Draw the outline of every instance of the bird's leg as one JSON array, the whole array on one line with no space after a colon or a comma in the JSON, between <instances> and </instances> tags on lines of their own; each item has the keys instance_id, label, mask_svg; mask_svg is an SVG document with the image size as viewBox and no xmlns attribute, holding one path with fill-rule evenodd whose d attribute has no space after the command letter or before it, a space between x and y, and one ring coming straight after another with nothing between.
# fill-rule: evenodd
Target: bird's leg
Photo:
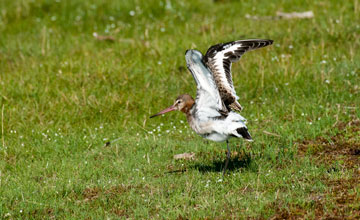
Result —
<instances>
[{"instance_id":1,"label":"bird's leg","mask_svg":"<svg viewBox=\"0 0 360 220\"><path fill-rule=\"evenodd\" d=\"M224 168L223 172L223 176L224 176L228 165L231 153L230 150L228 140L226 141L227 145L227 157Z\"/></svg>"}]
</instances>

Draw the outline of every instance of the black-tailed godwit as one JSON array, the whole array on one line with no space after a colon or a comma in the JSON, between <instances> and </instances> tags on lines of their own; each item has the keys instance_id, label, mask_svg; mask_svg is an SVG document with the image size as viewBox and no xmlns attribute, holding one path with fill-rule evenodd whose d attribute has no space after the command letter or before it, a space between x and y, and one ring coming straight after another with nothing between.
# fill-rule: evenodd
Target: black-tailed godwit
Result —
<instances>
[{"instance_id":1,"label":"black-tailed godwit","mask_svg":"<svg viewBox=\"0 0 360 220\"><path fill-rule=\"evenodd\" d=\"M195 101L190 95L186 94L178 96L174 104L171 106L150 117L151 118L171 111L178 110L185 113L190 127L198 134L204 138L219 142L226 141L227 145L227 157L223 172L225 174L228 164L230 156L230 151L228 139L232 137L241 138L252 142L252 138L246 126L246 119L236 112L243 109L237 100L239 99L234 88L232 79L231 68L232 63L238 61L245 52L273 44L273 40L255 39L250 40L241 40L225 43L218 44L210 47L205 55L196 50L187 50L185 56L188 68L196 82L197 88L197 93Z\"/></svg>"}]
</instances>

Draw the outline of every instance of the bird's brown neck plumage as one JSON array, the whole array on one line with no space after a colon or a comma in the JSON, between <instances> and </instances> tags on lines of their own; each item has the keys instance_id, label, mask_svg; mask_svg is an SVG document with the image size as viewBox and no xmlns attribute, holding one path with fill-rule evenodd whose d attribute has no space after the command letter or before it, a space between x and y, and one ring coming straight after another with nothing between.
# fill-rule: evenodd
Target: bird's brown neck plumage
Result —
<instances>
[{"instance_id":1,"label":"bird's brown neck plumage","mask_svg":"<svg viewBox=\"0 0 360 220\"><path fill-rule=\"evenodd\" d=\"M186 117L190 116L191 113L190 112L191 109L195 103L195 102L192 98L186 101L185 106L180 110L183 112L188 116Z\"/></svg>"}]
</instances>

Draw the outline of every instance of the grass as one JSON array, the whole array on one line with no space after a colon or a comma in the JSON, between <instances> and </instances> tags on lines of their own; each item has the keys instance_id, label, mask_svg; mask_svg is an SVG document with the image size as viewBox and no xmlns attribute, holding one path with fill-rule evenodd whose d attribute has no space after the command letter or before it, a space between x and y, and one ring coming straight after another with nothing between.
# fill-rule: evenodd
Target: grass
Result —
<instances>
[{"instance_id":1,"label":"grass","mask_svg":"<svg viewBox=\"0 0 360 220\"><path fill-rule=\"evenodd\" d=\"M331 157L331 161L318 160L322 148L314 146L319 137L329 140L340 133L346 131L341 137L355 147L359 146L358 132L338 125L359 119L360 50L360 2L356 0L342 2L334 1L256 1L250 2L197 0L185 2L169 0L165 1L35 0L14 1L4 0L0 3L0 108L1 112L0 175L0 218L18 219L29 218L91 219L104 218L215 218L224 219L233 218L350 217L358 217L359 185L351 179L359 180L358 166L343 166L347 154ZM244 109L242 115L249 120L248 127L255 141L251 144L233 138L230 143L234 153L228 175L223 177L221 171L225 157L226 144L205 141L191 131L186 124L184 115L176 113L150 120L148 116L171 104L180 93L196 94L195 84L185 65L184 51L191 48L205 52L209 46L217 43L246 38L267 38L275 40L273 46L248 53L233 67L234 83ZM316 16L312 19L292 20L274 19L254 20L246 19L244 15L273 16L278 11L290 12L312 10ZM172 155L194 151L196 159L192 161L176 161ZM346 192L354 198L339 205L336 192ZM114 37L114 42L95 40L93 32ZM298 153L299 143L312 143L306 153ZM338 191L334 183L350 185L345 191ZM119 140L107 147L104 143L115 139Z\"/></svg>"}]
</instances>

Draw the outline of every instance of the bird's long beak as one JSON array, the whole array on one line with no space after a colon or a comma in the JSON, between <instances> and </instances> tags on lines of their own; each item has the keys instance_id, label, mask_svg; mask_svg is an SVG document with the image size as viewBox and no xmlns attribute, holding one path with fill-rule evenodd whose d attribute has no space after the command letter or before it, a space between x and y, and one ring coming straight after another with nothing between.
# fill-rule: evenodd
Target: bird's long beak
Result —
<instances>
[{"instance_id":1,"label":"bird's long beak","mask_svg":"<svg viewBox=\"0 0 360 220\"><path fill-rule=\"evenodd\" d=\"M176 107L173 105L163 110L158 113L151 116L149 117L151 118L164 114L168 112L176 110Z\"/></svg>"}]
</instances>

